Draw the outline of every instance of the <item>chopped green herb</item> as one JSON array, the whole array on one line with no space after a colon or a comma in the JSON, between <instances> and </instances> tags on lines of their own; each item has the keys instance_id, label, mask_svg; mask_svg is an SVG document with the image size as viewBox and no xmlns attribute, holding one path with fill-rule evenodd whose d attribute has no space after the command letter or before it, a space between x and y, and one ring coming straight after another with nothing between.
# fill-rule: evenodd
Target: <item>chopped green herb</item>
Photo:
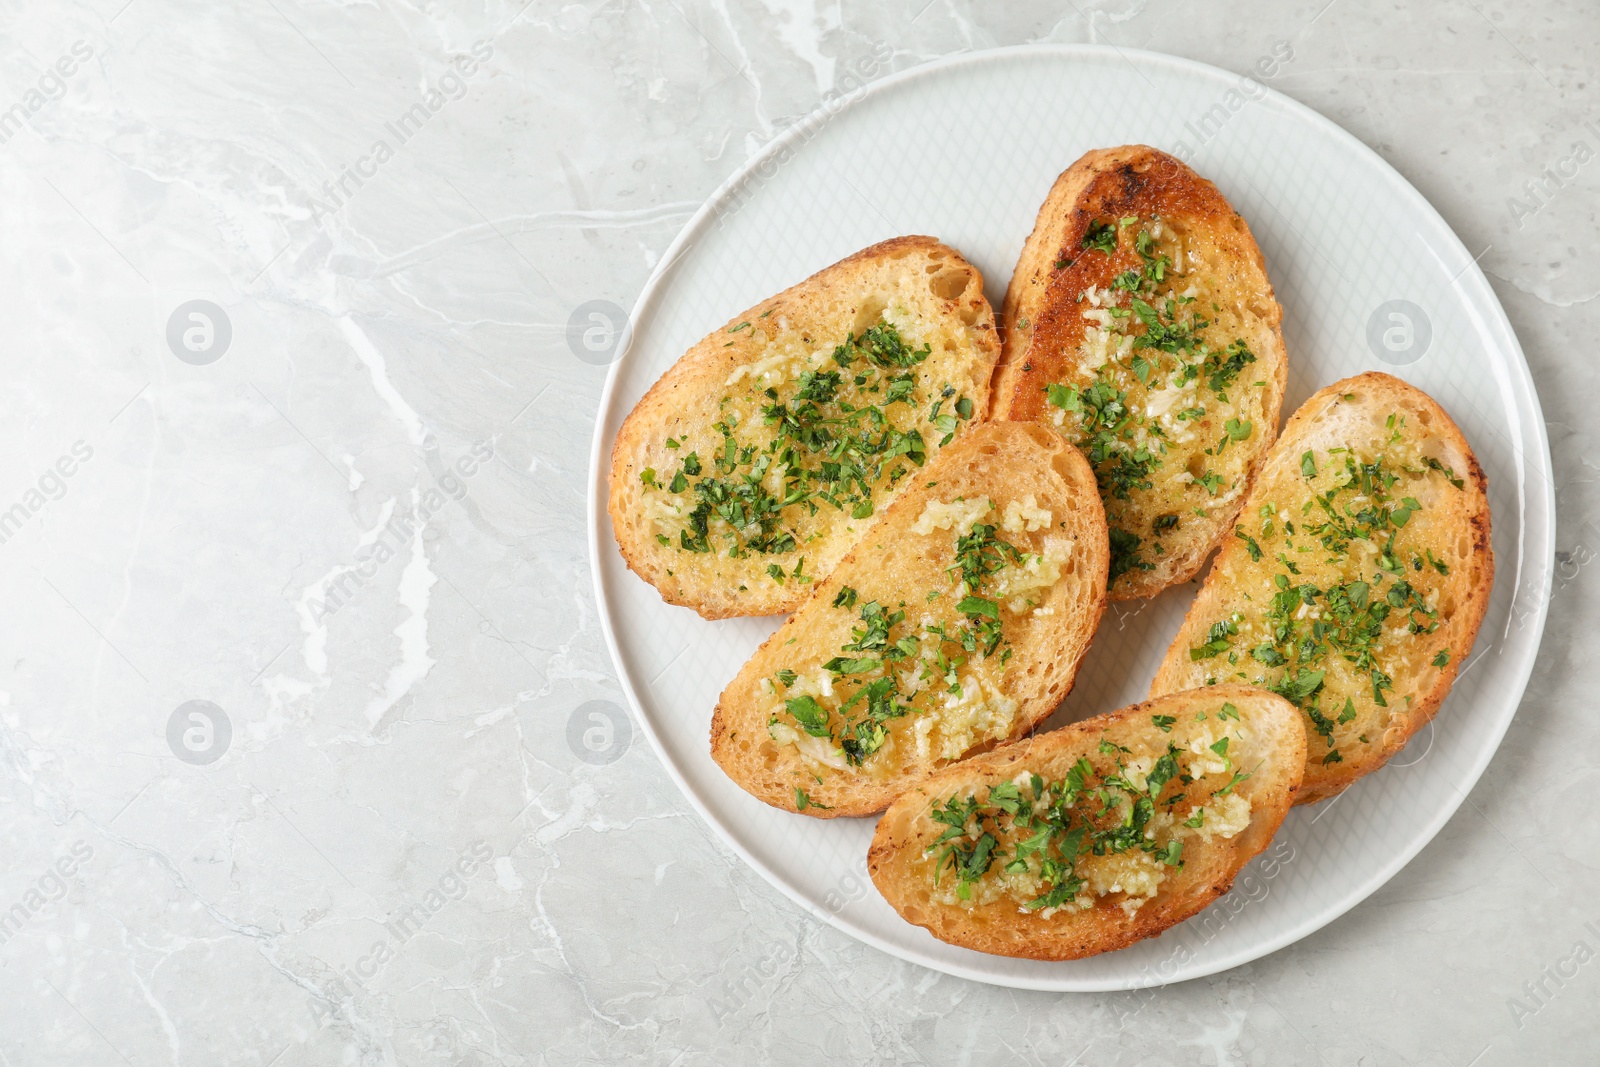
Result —
<instances>
[{"instance_id":1,"label":"chopped green herb","mask_svg":"<svg viewBox=\"0 0 1600 1067\"><path fill-rule=\"evenodd\" d=\"M831 739L832 736L828 726L828 712L812 696L805 695L786 700L785 705L786 709L806 733L812 736Z\"/></svg>"},{"instance_id":2,"label":"chopped green herb","mask_svg":"<svg viewBox=\"0 0 1600 1067\"><path fill-rule=\"evenodd\" d=\"M1206 641L1200 645L1190 649L1190 661L1199 661L1215 657L1231 648L1231 638L1238 634L1237 617L1218 621L1209 628Z\"/></svg>"},{"instance_id":3,"label":"chopped green herb","mask_svg":"<svg viewBox=\"0 0 1600 1067\"><path fill-rule=\"evenodd\" d=\"M1223 352L1209 354L1205 361L1205 369L1207 376L1207 384L1211 390L1226 399L1225 390L1230 387L1245 366L1256 361L1256 357L1251 352L1243 340L1236 340L1227 346Z\"/></svg>"},{"instance_id":4,"label":"chopped green herb","mask_svg":"<svg viewBox=\"0 0 1600 1067\"><path fill-rule=\"evenodd\" d=\"M1235 536L1244 542L1250 558L1253 562L1261 559L1263 554L1259 544L1255 539L1245 532L1242 526L1235 526Z\"/></svg>"},{"instance_id":5,"label":"chopped green herb","mask_svg":"<svg viewBox=\"0 0 1600 1067\"><path fill-rule=\"evenodd\" d=\"M1213 797L1229 795L1237 785L1248 779L1252 776L1253 772L1247 773L1245 772L1235 771L1230 780L1226 785L1212 793Z\"/></svg>"},{"instance_id":6,"label":"chopped green herb","mask_svg":"<svg viewBox=\"0 0 1600 1067\"><path fill-rule=\"evenodd\" d=\"M1460 490L1464 488L1464 481L1456 476L1452 468L1446 467L1441 461L1434 457L1426 457L1423 461L1426 467L1444 474L1448 480L1456 489Z\"/></svg>"},{"instance_id":7,"label":"chopped green herb","mask_svg":"<svg viewBox=\"0 0 1600 1067\"><path fill-rule=\"evenodd\" d=\"M1135 534L1112 526L1109 530L1109 544L1111 555L1108 573L1108 589L1112 586L1121 575L1135 569L1146 570L1154 569L1154 564L1142 560L1139 553L1141 539Z\"/></svg>"},{"instance_id":8,"label":"chopped green herb","mask_svg":"<svg viewBox=\"0 0 1600 1067\"><path fill-rule=\"evenodd\" d=\"M909 347L892 324L881 321L834 348L831 367L808 370L795 377L789 397L774 386L761 390L759 414L747 424L762 427L766 446L740 443L741 423L731 416L713 426L724 438L712 456L716 472L705 471L699 456L693 454L666 487L674 493L693 492L694 504L677 536L682 550L704 553L724 550L731 559L750 553L783 554L796 548L795 535L786 528L786 517L833 507L861 520L874 514L874 495L925 462L928 449L921 427L891 420L888 412L917 404L917 380L909 371L929 358L931 346ZM843 394L847 380L875 403L850 403ZM773 489L769 471L782 470L781 483ZM662 487L653 471L645 486ZM730 328L733 333L751 327L747 321Z\"/></svg>"},{"instance_id":9,"label":"chopped green herb","mask_svg":"<svg viewBox=\"0 0 1600 1067\"><path fill-rule=\"evenodd\" d=\"M1253 423L1249 420L1241 420L1237 418L1229 418L1225 425L1225 434L1220 440L1216 448L1215 454L1219 456L1229 443L1247 440L1253 432Z\"/></svg>"},{"instance_id":10,"label":"chopped green herb","mask_svg":"<svg viewBox=\"0 0 1600 1067\"><path fill-rule=\"evenodd\" d=\"M795 787L795 805L797 811L804 811L808 808L813 807L823 810L831 810L831 806L822 804L812 799L802 787Z\"/></svg>"},{"instance_id":11,"label":"chopped green herb","mask_svg":"<svg viewBox=\"0 0 1600 1067\"><path fill-rule=\"evenodd\" d=\"M1097 249L1105 253L1109 256L1115 252L1117 244L1117 229L1111 225L1097 220L1090 223L1082 241L1082 247L1086 249Z\"/></svg>"}]
</instances>

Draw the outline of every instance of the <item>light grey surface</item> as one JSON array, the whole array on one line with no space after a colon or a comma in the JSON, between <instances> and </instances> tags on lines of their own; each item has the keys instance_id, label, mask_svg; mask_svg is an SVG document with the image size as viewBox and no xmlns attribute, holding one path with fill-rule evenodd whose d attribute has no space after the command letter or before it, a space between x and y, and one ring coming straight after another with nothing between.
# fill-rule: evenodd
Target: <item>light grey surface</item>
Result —
<instances>
[{"instance_id":1,"label":"light grey surface","mask_svg":"<svg viewBox=\"0 0 1600 1067\"><path fill-rule=\"evenodd\" d=\"M1589 891L1600 835L1586 818L1597 781L1594 639L1600 596L1593 403L1600 398L1595 56L1600 19L1587 5L1309 3L1040 5L1005 13L942 1L773 10L729 3L446 6L110 3L6 8L0 45L0 146L6 246L0 535L0 1064L758 1063L762 1062L1507 1064L1592 1061L1600 1045L1600 908ZM595 617L582 519L589 436L605 369L568 323L586 301L628 306L680 225L724 176L858 69L874 77L957 51L1038 40L1108 42L1181 54L1244 73L1282 40L1295 55L1268 84L1322 111L1378 150L1434 202L1487 270L1527 350L1551 432L1562 550L1540 665L1497 759L1439 838L1366 904L1293 947L1233 972L1148 993L1049 996L974 985L892 960L810 919L734 859L696 819L635 731L587 702L620 700ZM188 350L168 320L192 299L221 306L233 336L218 360ZM201 720L168 721L194 699L220 707L232 736L206 743ZM421 101L404 139L389 127Z\"/></svg>"}]
</instances>

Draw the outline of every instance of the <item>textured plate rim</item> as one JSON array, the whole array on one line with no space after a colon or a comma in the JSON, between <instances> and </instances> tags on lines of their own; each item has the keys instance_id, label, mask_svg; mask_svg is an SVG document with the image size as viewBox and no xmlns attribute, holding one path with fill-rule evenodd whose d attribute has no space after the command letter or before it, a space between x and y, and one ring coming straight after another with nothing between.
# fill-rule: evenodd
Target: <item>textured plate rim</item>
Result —
<instances>
[{"instance_id":1,"label":"textured plate rim","mask_svg":"<svg viewBox=\"0 0 1600 1067\"><path fill-rule=\"evenodd\" d=\"M802 909L856 939L897 958L946 974L1000 987L1057 992L1104 992L1157 987L1212 975L1264 957L1328 925L1371 896L1425 848L1461 806L1498 749L1525 692L1542 641L1554 572L1540 571L1527 650L1514 672L1514 698L1482 740L1476 758L1453 790L1384 865L1348 889L1337 904L1309 913L1284 931L1198 965L1182 965L1168 977L1130 975L1124 979L1029 978L999 974L933 958L884 939L871 930L817 905L750 853L699 794L667 752L641 702L612 625L602 558L616 551L605 506L610 447L606 426L617 395L623 364L632 350L632 325L651 309L677 262L736 189L766 161L809 137L832 117L894 87L961 68L1025 57L1046 57L1064 61L1112 56L1230 85L1241 75L1205 63L1163 53L1090 44L1032 44L990 49L937 59L879 79L841 98L836 107L821 106L774 138L719 185L679 232L641 290L600 396L591 448L588 499L588 548L600 625L629 708L662 765L699 815L742 860ZM1522 597L1529 560L1549 557L1555 548L1553 468L1541 406L1529 366L1503 308L1475 260L1446 221L1420 191L1372 149L1323 114L1266 86L1263 94L1255 104L1276 106L1338 147L1375 165L1390 189L1448 237L1450 246L1468 265L1454 281L1467 305L1489 312L1477 332L1494 340L1522 393L1504 409L1523 438L1512 443L1522 508L1512 605ZM1532 501L1526 467L1532 463L1543 476L1544 543L1530 552L1525 518ZM1518 426L1517 402L1525 398L1531 409L1531 426Z\"/></svg>"}]
</instances>

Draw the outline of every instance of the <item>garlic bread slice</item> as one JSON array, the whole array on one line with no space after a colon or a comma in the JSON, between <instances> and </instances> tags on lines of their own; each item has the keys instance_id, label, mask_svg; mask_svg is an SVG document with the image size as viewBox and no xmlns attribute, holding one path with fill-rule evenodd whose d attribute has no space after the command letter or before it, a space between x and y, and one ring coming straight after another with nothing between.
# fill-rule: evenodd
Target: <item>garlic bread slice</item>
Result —
<instances>
[{"instance_id":1,"label":"garlic bread slice","mask_svg":"<svg viewBox=\"0 0 1600 1067\"><path fill-rule=\"evenodd\" d=\"M1069 690L1104 609L1108 548L1101 506L1087 462L1062 437L1040 427L990 423L970 429L918 474L804 605L762 645L722 693L711 726L711 755L736 784L770 805L823 818L880 812L896 795L938 767L1025 733L1050 713Z\"/></svg>"},{"instance_id":2,"label":"garlic bread slice","mask_svg":"<svg viewBox=\"0 0 1600 1067\"><path fill-rule=\"evenodd\" d=\"M1252 477L1275 435L1287 376L1280 308L1250 229L1211 183L1174 158L1145 145L1090 151L1059 177L1040 211L1004 300L1004 349L995 387L996 417L1052 425L1085 451L1096 471L1110 526L1112 600L1148 596L1193 577L1233 522Z\"/></svg>"},{"instance_id":3,"label":"garlic bread slice","mask_svg":"<svg viewBox=\"0 0 1600 1067\"><path fill-rule=\"evenodd\" d=\"M691 607L707 618L786 613L800 606L812 580L826 575L882 510L938 451L989 414L989 382L1000 349L980 273L954 250L929 237L909 236L873 245L738 315L687 351L642 398L620 428L613 451L607 504L623 559L670 603Z\"/></svg>"},{"instance_id":4,"label":"garlic bread slice","mask_svg":"<svg viewBox=\"0 0 1600 1067\"><path fill-rule=\"evenodd\" d=\"M1126 947L1191 917L1227 891L1244 864L1267 846L1290 807L1304 768L1305 737L1297 711L1280 697L1249 687L1221 686L1153 699L1012 744L942 769L898 798L880 820L868 855L869 873L880 892L903 918L952 944L988 953L1044 960L1076 959Z\"/></svg>"},{"instance_id":5,"label":"garlic bread slice","mask_svg":"<svg viewBox=\"0 0 1600 1067\"><path fill-rule=\"evenodd\" d=\"M1268 687L1298 705L1307 721L1308 765L1299 804L1329 798L1384 764L1435 714L1471 649L1488 605L1494 570L1485 476L1459 429L1432 398L1397 378L1374 371L1340 381L1314 394L1288 421L1152 684L1152 695L1214 684L1244 683Z\"/></svg>"}]
</instances>

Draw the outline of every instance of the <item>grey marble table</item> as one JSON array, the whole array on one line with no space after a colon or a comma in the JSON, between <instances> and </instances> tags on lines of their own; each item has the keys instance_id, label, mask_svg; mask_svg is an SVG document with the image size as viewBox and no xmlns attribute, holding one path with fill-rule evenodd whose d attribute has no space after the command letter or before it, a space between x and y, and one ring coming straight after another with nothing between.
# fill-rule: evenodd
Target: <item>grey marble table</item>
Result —
<instances>
[{"instance_id":1,"label":"grey marble table","mask_svg":"<svg viewBox=\"0 0 1600 1067\"><path fill-rule=\"evenodd\" d=\"M1598 14L1586 3L1147 2L978 5L962 0L759 4L721 0L575 4L118 0L10 4L0 20L0 209L4 214L4 384L0 396L0 1064L1136 1063L1589 1064L1600 1058L1596 790L1600 783L1596 404L1600 402ZM690 212L742 161L838 87L954 53L1029 41L1095 42L1172 52L1244 73L1279 40L1295 51L1271 85L1329 116L1381 153L1432 200L1480 260L1513 321L1538 382L1555 458L1560 549L1548 630L1531 686L1496 760L1440 836L1372 899L1298 944L1235 971L1150 992L1054 996L975 985L893 960L808 917L735 858L700 822L626 718L596 618L583 520L589 439L605 372L605 340L568 332L595 308L627 307Z\"/></svg>"}]
</instances>

